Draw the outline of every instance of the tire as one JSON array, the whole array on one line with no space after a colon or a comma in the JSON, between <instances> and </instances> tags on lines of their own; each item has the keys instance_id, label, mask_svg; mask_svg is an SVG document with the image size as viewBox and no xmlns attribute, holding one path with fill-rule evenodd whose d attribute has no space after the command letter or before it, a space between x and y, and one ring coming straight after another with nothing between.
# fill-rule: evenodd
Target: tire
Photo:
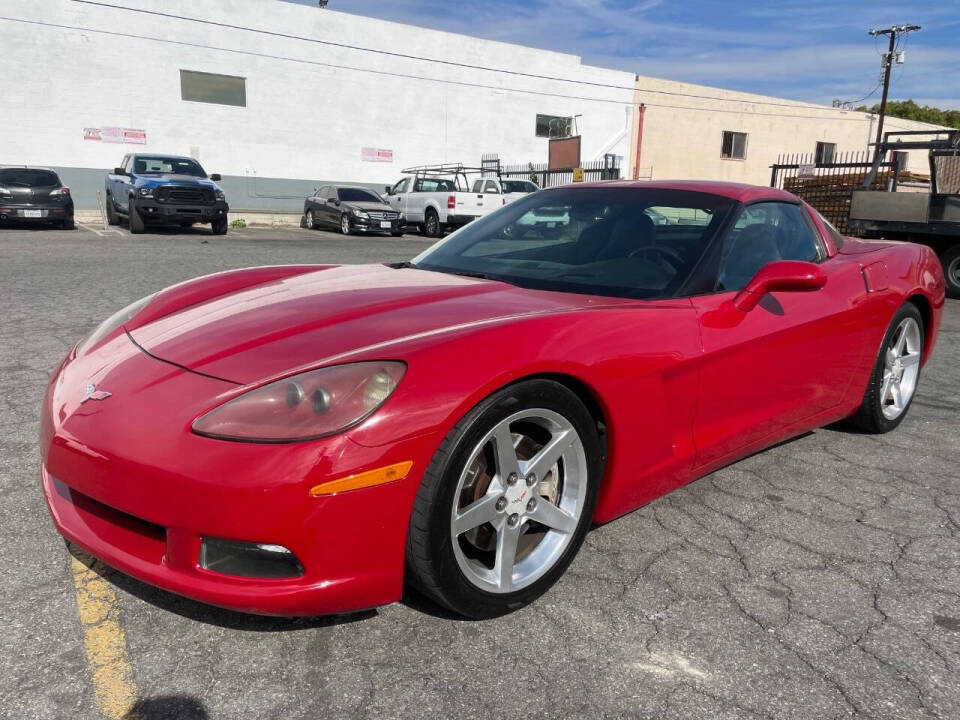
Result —
<instances>
[{"instance_id":1,"label":"tire","mask_svg":"<svg viewBox=\"0 0 960 720\"><path fill-rule=\"evenodd\" d=\"M60 224L60 229L65 230L74 230L76 227L75 222L73 216L64 220Z\"/></svg>"},{"instance_id":2,"label":"tire","mask_svg":"<svg viewBox=\"0 0 960 720\"><path fill-rule=\"evenodd\" d=\"M431 208L428 208L425 215L425 221L423 225L423 231L425 236L432 238L438 238L442 236L443 232L442 224L441 226L437 212Z\"/></svg>"},{"instance_id":3,"label":"tire","mask_svg":"<svg viewBox=\"0 0 960 720\"><path fill-rule=\"evenodd\" d=\"M603 467L603 450L594 420L579 398L564 386L549 380L530 380L504 388L479 403L446 436L425 473L413 507L406 548L406 577L414 587L457 614L479 619L500 616L532 602L556 582L577 553L590 526ZM572 442L547 456L539 455L543 445L560 438L563 432ZM518 563L516 552L501 552L500 545L510 539L519 544L527 553ZM509 431L508 452L502 456L494 435ZM519 477L507 471L512 467L518 472L540 472L539 477ZM518 458L524 456L536 463L539 456L545 462L539 469ZM562 526L559 531L537 522L537 518ZM463 518L489 517L488 522ZM460 512L473 507L472 515ZM456 518L462 527L453 529Z\"/></svg>"},{"instance_id":4,"label":"tire","mask_svg":"<svg viewBox=\"0 0 960 720\"><path fill-rule=\"evenodd\" d=\"M128 210L129 226L131 234L143 234L145 231L145 224L142 217L137 210L133 198L129 200Z\"/></svg>"},{"instance_id":5,"label":"tire","mask_svg":"<svg viewBox=\"0 0 960 720\"><path fill-rule=\"evenodd\" d=\"M312 230L316 230L317 228L316 220L312 210L308 210L305 215L305 228Z\"/></svg>"},{"instance_id":6,"label":"tire","mask_svg":"<svg viewBox=\"0 0 960 720\"><path fill-rule=\"evenodd\" d=\"M121 221L119 215L117 214L112 196L108 193L105 199L105 207L108 225L113 226L120 225Z\"/></svg>"},{"instance_id":7,"label":"tire","mask_svg":"<svg viewBox=\"0 0 960 720\"><path fill-rule=\"evenodd\" d=\"M341 233L344 235L348 235L352 234L349 221L349 216L345 213L341 215L340 225Z\"/></svg>"},{"instance_id":8,"label":"tire","mask_svg":"<svg viewBox=\"0 0 960 720\"><path fill-rule=\"evenodd\" d=\"M946 283L946 293L950 298L960 299L960 243L947 249L939 256L943 267Z\"/></svg>"},{"instance_id":9,"label":"tire","mask_svg":"<svg viewBox=\"0 0 960 720\"><path fill-rule=\"evenodd\" d=\"M212 221L211 225L212 235L226 235L228 231L228 218L219 218Z\"/></svg>"},{"instance_id":10,"label":"tire","mask_svg":"<svg viewBox=\"0 0 960 720\"><path fill-rule=\"evenodd\" d=\"M880 434L893 431L907 415L919 383L924 344L924 328L922 316L914 304L907 302L897 310L886 332L871 373L861 406L851 420L852 424L868 433Z\"/></svg>"}]
</instances>

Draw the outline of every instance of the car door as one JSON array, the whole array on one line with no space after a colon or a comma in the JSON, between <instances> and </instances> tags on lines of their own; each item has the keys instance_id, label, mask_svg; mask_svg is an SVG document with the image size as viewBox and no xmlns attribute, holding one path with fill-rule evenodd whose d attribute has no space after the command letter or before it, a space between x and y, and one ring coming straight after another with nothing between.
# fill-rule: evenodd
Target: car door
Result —
<instances>
[{"instance_id":1,"label":"car door","mask_svg":"<svg viewBox=\"0 0 960 720\"><path fill-rule=\"evenodd\" d=\"M435 186L435 182L422 178L413 178L412 185L404 195L405 201L405 211L408 221L412 223L422 223L425 218L425 211L427 200L427 191L428 187Z\"/></svg>"},{"instance_id":2,"label":"car door","mask_svg":"<svg viewBox=\"0 0 960 720\"><path fill-rule=\"evenodd\" d=\"M409 178L404 178L397 182L393 187L390 194L387 197L387 201L393 209L401 213L407 214L406 201L406 193L409 187Z\"/></svg>"},{"instance_id":3,"label":"car door","mask_svg":"<svg viewBox=\"0 0 960 720\"><path fill-rule=\"evenodd\" d=\"M337 203L338 199L338 188L335 186L329 186L325 189L323 203L323 211L324 224L333 227L340 228L340 209Z\"/></svg>"},{"instance_id":4,"label":"car door","mask_svg":"<svg viewBox=\"0 0 960 720\"><path fill-rule=\"evenodd\" d=\"M857 265L826 256L824 243L806 210L799 205L783 202L761 202L742 207L737 221L720 248L714 293L691 298L700 322L703 356L694 433L698 450L697 466L719 465L734 456L748 453L808 426L812 427L840 404L864 355L867 330L859 319L858 307L866 293L863 279ZM776 260L802 260L820 263L828 278L825 287L815 291L768 293L754 309L746 313L733 306L733 299L761 267Z\"/></svg>"},{"instance_id":5,"label":"car door","mask_svg":"<svg viewBox=\"0 0 960 720\"><path fill-rule=\"evenodd\" d=\"M125 171L126 175L111 174L110 191L116 207L127 213L127 200L131 186L132 156L128 154L123 157L120 167Z\"/></svg>"}]
</instances>

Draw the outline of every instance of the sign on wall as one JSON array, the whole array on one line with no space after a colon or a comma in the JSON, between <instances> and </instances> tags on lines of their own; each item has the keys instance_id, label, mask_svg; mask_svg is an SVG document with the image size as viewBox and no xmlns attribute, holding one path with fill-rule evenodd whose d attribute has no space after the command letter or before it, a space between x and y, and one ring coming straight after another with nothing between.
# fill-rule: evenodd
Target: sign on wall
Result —
<instances>
[{"instance_id":1,"label":"sign on wall","mask_svg":"<svg viewBox=\"0 0 960 720\"><path fill-rule=\"evenodd\" d=\"M389 149L382 149L376 148L362 147L361 158L363 162L368 162L393 163L393 151Z\"/></svg>"},{"instance_id":2,"label":"sign on wall","mask_svg":"<svg viewBox=\"0 0 960 720\"><path fill-rule=\"evenodd\" d=\"M84 140L118 144L147 145L147 135L146 131L139 129L135 129L106 126L104 127L87 127L83 128Z\"/></svg>"}]
</instances>

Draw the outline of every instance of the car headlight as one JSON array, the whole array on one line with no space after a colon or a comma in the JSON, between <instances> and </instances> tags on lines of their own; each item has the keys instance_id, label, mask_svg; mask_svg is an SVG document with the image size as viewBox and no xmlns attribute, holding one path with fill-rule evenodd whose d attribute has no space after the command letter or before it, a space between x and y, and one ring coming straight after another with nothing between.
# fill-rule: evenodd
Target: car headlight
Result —
<instances>
[{"instance_id":1,"label":"car headlight","mask_svg":"<svg viewBox=\"0 0 960 720\"><path fill-rule=\"evenodd\" d=\"M78 357L83 355L104 338L115 330L131 320L135 316L154 298L156 294L152 294L134 302L115 313L102 323L84 340L78 345L76 354Z\"/></svg>"},{"instance_id":2,"label":"car headlight","mask_svg":"<svg viewBox=\"0 0 960 720\"><path fill-rule=\"evenodd\" d=\"M216 190L215 192L216 200L220 201L224 201L225 199L225 195L224 191L220 190Z\"/></svg>"},{"instance_id":3,"label":"car headlight","mask_svg":"<svg viewBox=\"0 0 960 720\"><path fill-rule=\"evenodd\" d=\"M406 371L406 364L395 361L373 361L332 366L299 374L273 382L245 393L208 412L193 423L193 431L200 435L225 440L270 443L285 443L315 439L340 433L362 422L378 409L393 393Z\"/></svg>"},{"instance_id":4,"label":"car headlight","mask_svg":"<svg viewBox=\"0 0 960 720\"><path fill-rule=\"evenodd\" d=\"M139 197L153 197L154 188L139 188Z\"/></svg>"},{"instance_id":5,"label":"car headlight","mask_svg":"<svg viewBox=\"0 0 960 720\"><path fill-rule=\"evenodd\" d=\"M355 216L359 218L369 218L368 213L362 210L354 208L352 211Z\"/></svg>"}]
</instances>

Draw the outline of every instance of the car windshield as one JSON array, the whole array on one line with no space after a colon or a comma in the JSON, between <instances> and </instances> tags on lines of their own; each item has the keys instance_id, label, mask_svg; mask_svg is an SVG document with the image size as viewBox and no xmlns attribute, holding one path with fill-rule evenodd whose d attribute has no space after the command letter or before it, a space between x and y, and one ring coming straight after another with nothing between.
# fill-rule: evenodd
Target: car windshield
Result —
<instances>
[{"instance_id":1,"label":"car windshield","mask_svg":"<svg viewBox=\"0 0 960 720\"><path fill-rule=\"evenodd\" d=\"M26 187L57 187L61 185L58 176L53 172L45 170L41 170L17 168L7 168L5 169L0 169L0 185L8 185Z\"/></svg>"},{"instance_id":2,"label":"car windshield","mask_svg":"<svg viewBox=\"0 0 960 720\"><path fill-rule=\"evenodd\" d=\"M704 193L679 190L622 188L564 188L531 194L461 229L415 258L411 265L422 269L490 278L529 288L635 298L669 297L680 291L736 203L729 199Z\"/></svg>"},{"instance_id":3,"label":"car windshield","mask_svg":"<svg viewBox=\"0 0 960 720\"><path fill-rule=\"evenodd\" d=\"M517 181L505 180L501 182L504 193L529 193L536 192L539 188L533 183L529 181Z\"/></svg>"},{"instance_id":4,"label":"car windshield","mask_svg":"<svg viewBox=\"0 0 960 720\"><path fill-rule=\"evenodd\" d=\"M342 188L338 190L338 197L341 201L348 202L367 202L382 203L382 198L369 191L357 188Z\"/></svg>"},{"instance_id":5,"label":"car windshield","mask_svg":"<svg viewBox=\"0 0 960 720\"><path fill-rule=\"evenodd\" d=\"M137 156L134 163L134 173L139 174L176 174L200 177L206 177L206 174L201 166L194 160L183 158Z\"/></svg>"}]
</instances>

